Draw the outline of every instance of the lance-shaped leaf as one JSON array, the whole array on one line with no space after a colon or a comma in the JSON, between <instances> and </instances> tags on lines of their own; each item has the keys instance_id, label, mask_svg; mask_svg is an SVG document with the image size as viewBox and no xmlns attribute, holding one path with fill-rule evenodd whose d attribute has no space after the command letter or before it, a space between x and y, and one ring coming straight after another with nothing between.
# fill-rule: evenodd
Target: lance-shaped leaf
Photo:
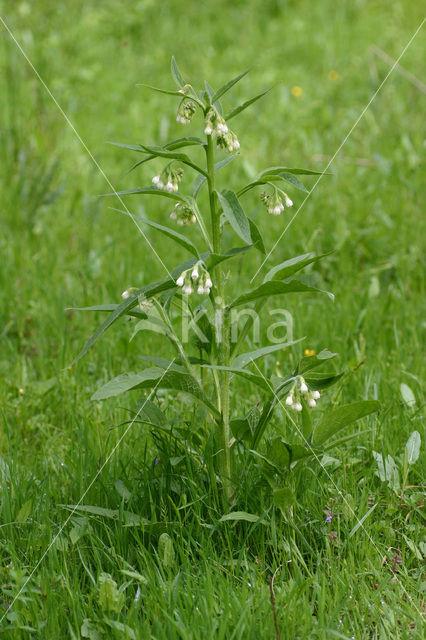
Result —
<instances>
[{"instance_id":1,"label":"lance-shaped leaf","mask_svg":"<svg viewBox=\"0 0 426 640\"><path fill-rule=\"evenodd\" d=\"M148 398L141 397L136 403L135 412L138 422L143 422L159 428L169 430L169 425L166 417L162 410Z\"/></svg>"},{"instance_id":2,"label":"lance-shaped leaf","mask_svg":"<svg viewBox=\"0 0 426 640\"><path fill-rule=\"evenodd\" d=\"M185 83L177 65L175 58L172 55L171 62L171 72L172 76L178 87L182 88L183 86L184 88Z\"/></svg>"},{"instance_id":3,"label":"lance-shaped leaf","mask_svg":"<svg viewBox=\"0 0 426 640\"><path fill-rule=\"evenodd\" d=\"M249 73L250 69L247 69L231 80L225 84L219 89L215 92L211 99L212 104L218 100L228 91L240 80L248 73Z\"/></svg>"},{"instance_id":4,"label":"lance-shaped leaf","mask_svg":"<svg viewBox=\"0 0 426 640\"><path fill-rule=\"evenodd\" d=\"M129 212L118 209L113 209L113 210L128 216L135 220L139 221L157 230L164 235L170 238L191 253L198 259L199 255L198 251L195 245L188 238L181 234L168 227L164 226L145 218L141 216L135 215Z\"/></svg>"},{"instance_id":5,"label":"lance-shaped leaf","mask_svg":"<svg viewBox=\"0 0 426 640\"><path fill-rule=\"evenodd\" d=\"M337 374L333 373L312 373L305 376L305 381L310 388L314 390L318 390L327 388L332 385L337 383L343 376L345 372L341 372Z\"/></svg>"},{"instance_id":6,"label":"lance-shaped leaf","mask_svg":"<svg viewBox=\"0 0 426 640\"><path fill-rule=\"evenodd\" d=\"M85 354L98 339L114 322L127 313L139 303L140 296L142 296L146 299L173 288L176 286L174 280L170 278L165 280L148 285L137 290L119 305L115 309L99 328L86 343L83 348L73 361L70 366L72 366L85 355Z\"/></svg>"},{"instance_id":7,"label":"lance-shaped leaf","mask_svg":"<svg viewBox=\"0 0 426 640\"><path fill-rule=\"evenodd\" d=\"M303 184L300 180L293 175L288 173L280 173L278 174L270 175L266 175L261 178L258 178L244 187L238 192L238 196L240 196L257 186L259 186L273 182L287 181L297 188L308 194L308 190Z\"/></svg>"},{"instance_id":8,"label":"lance-shaped leaf","mask_svg":"<svg viewBox=\"0 0 426 640\"><path fill-rule=\"evenodd\" d=\"M201 365L204 367L217 370L228 371L237 375L255 384L261 388L266 391L270 391L271 386L267 379L262 376L257 375L248 370L236 368L232 366L214 365L209 364L207 365Z\"/></svg>"},{"instance_id":9,"label":"lance-shaped leaf","mask_svg":"<svg viewBox=\"0 0 426 640\"><path fill-rule=\"evenodd\" d=\"M225 115L225 120L229 120L231 119L243 111L271 91L271 87L246 101L234 108Z\"/></svg>"},{"instance_id":10,"label":"lance-shaped leaf","mask_svg":"<svg viewBox=\"0 0 426 640\"><path fill-rule=\"evenodd\" d=\"M291 293L325 293L330 299L334 300L333 294L305 284L295 279L289 282L285 282L274 280L269 281L264 283L255 289L240 296L230 304L230 308L234 308L243 304L265 297L269 297L275 295L279 295Z\"/></svg>"},{"instance_id":11,"label":"lance-shaped leaf","mask_svg":"<svg viewBox=\"0 0 426 640\"><path fill-rule=\"evenodd\" d=\"M217 192L218 197L223 210L224 215L240 238L248 244L251 244L252 241L250 233L250 227L249 222L241 206L235 193L230 190L225 190L221 192Z\"/></svg>"},{"instance_id":12,"label":"lance-shaped leaf","mask_svg":"<svg viewBox=\"0 0 426 640\"><path fill-rule=\"evenodd\" d=\"M107 193L103 196L120 196L125 195L144 194L160 196L166 197L176 201L181 202L188 204L187 199L183 196L179 195L178 193L165 191L155 186L147 186L143 187L137 188L117 192Z\"/></svg>"},{"instance_id":13,"label":"lance-shaped leaf","mask_svg":"<svg viewBox=\"0 0 426 640\"><path fill-rule=\"evenodd\" d=\"M198 137L184 137L169 142L162 147L162 149L170 151L191 146L205 146L206 143ZM109 141L108 144L127 149L148 155L134 164L128 171L127 173L129 173L136 168L141 165L157 157L156 155L150 154L140 145L131 145Z\"/></svg>"},{"instance_id":14,"label":"lance-shaped leaf","mask_svg":"<svg viewBox=\"0 0 426 640\"><path fill-rule=\"evenodd\" d=\"M249 218L248 221L249 221L250 233L253 246L260 252L265 255L266 251L263 239L257 226L253 220Z\"/></svg>"},{"instance_id":15,"label":"lance-shaped leaf","mask_svg":"<svg viewBox=\"0 0 426 640\"><path fill-rule=\"evenodd\" d=\"M320 260L330 254L328 253L317 256L312 253L306 253L290 259L274 267L268 271L264 278L264 282L269 281L278 277L281 279L286 279L305 267Z\"/></svg>"},{"instance_id":16,"label":"lance-shaped leaf","mask_svg":"<svg viewBox=\"0 0 426 640\"><path fill-rule=\"evenodd\" d=\"M147 88L156 92L162 93L163 94L170 95L182 98L183 96L182 92L175 90L167 90L143 83L139 83L135 86Z\"/></svg>"},{"instance_id":17,"label":"lance-shaped leaf","mask_svg":"<svg viewBox=\"0 0 426 640\"><path fill-rule=\"evenodd\" d=\"M356 421L361 418L366 416L379 410L380 406L379 401L361 401L342 406L326 414L320 424L314 428L312 441L314 446L321 445L332 436L346 426Z\"/></svg>"},{"instance_id":18,"label":"lance-shaped leaf","mask_svg":"<svg viewBox=\"0 0 426 640\"><path fill-rule=\"evenodd\" d=\"M299 175L322 175L323 172L314 171L306 169L300 168L292 168L281 166L276 167L272 167L268 168L263 171L258 175L257 179L262 179L266 175L275 175L279 174L283 172L290 174Z\"/></svg>"},{"instance_id":19,"label":"lance-shaped leaf","mask_svg":"<svg viewBox=\"0 0 426 640\"><path fill-rule=\"evenodd\" d=\"M297 343L305 338L301 338L297 340L281 343L257 349L241 354L234 359L232 363L232 366L237 369L244 368L248 364L261 357L263 357L280 350L284 349Z\"/></svg>"},{"instance_id":20,"label":"lance-shaped leaf","mask_svg":"<svg viewBox=\"0 0 426 640\"><path fill-rule=\"evenodd\" d=\"M101 400L120 395L125 392L133 389L150 388L158 388L173 389L190 394L205 404L216 417L221 417L216 408L207 400L205 392L201 388L195 379L184 370L186 369L176 370L176 367L169 370L164 370L158 367L151 367L139 373L124 373L111 380L95 392L92 397L92 400Z\"/></svg>"},{"instance_id":21,"label":"lance-shaped leaf","mask_svg":"<svg viewBox=\"0 0 426 640\"><path fill-rule=\"evenodd\" d=\"M144 150L149 153L156 157L161 157L172 160L176 160L191 167L199 173L207 177L207 172L203 169L191 161L188 155L183 153L168 150L162 147L149 146L145 145L140 145Z\"/></svg>"},{"instance_id":22,"label":"lance-shaped leaf","mask_svg":"<svg viewBox=\"0 0 426 640\"><path fill-rule=\"evenodd\" d=\"M102 305L97 305L85 307L73 307L67 308L64 310L79 311L94 311L111 312L116 310L119 305L117 304L106 304ZM146 318L147 314L141 310L137 309L132 309L128 311L127 310L126 315L133 317L140 318Z\"/></svg>"}]
</instances>

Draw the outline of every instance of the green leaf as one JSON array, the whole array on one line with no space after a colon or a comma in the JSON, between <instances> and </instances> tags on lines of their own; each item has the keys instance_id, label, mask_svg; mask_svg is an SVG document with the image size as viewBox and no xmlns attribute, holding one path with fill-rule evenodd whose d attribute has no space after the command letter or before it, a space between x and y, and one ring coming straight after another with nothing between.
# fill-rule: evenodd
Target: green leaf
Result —
<instances>
[{"instance_id":1,"label":"green leaf","mask_svg":"<svg viewBox=\"0 0 426 640\"><path fill-rule=\"evenodd\" d=\"M128 216L135 220L141 221L144 224L156 229L166 236L170 238L194 255L199 260L199 254L197 249L193 243L185 236L179 233L168 227L159 224L143 217L133 214L129 212L118 209L113 209L113 210Z\"/></svg>"},{"instance_id":2,"label":"green leaf","mask_svg":"<svg viewBox=\"0 0 426 640\"><path fill-rule=\"evenodd\" d=\"M299 179L294 176L296 175L285 172L278 173L278 177L290 183L295 187L298 189L307 193L309 193L309 191Z\"/></svg>"},{"instance_id":3,"label":"green leaf","mask_svg":"<svg viewBox=\"0 0 426 640\"><path fill-rule=\"evenodd\" d=\"M375 503L360 520L358 520L356 524L350 532L349 534L349 538L350 538L357 532L359 528L363 527L363 525L365 521L371 514L378 505L378 503Z\"/></svg>"},{"instance_id":4,"label":"green leaf","mask_svg":"<svg viewBox=\"0 0 426 640\"><path fill-rule=\"evenodd\" d=\"M141 194L156 195L166 197L176 201L181 202L187 204L186 198L174 192L169 192L158 188L154 186L147 186L143 187L137 188L122 191L103 194L105 196L117 196L128 195Z\"/></svg>"},{"instance_id":5,"label":"green leaf","mask_svg":"<svg viewBox=\"0 0 426 640\"><path fill-rule=\"evenodd\" d=\"M312 263L319 261L328 254L324 254L317 256L311 252L306 254L303 254L285 261L275 266L268 271L264 278L264 282L274 279L278 276L282 279L287 279L295 273Z\"/></svg>"},{"instance_id":6,"label":"green leaf","mask_svg":"<svg viewBox=\"0 0 426 640\"><path fill-rule=\"evenodd\" d=\"M230 421L230 425L232 433L236 439L243 439L252 436L254 432L255 428L260 416L260 412L259 407L256 405L254 405L243 418L235 418Z\"/></svg>"},{"instance_id":7,"label":"green leaf","mask_svg":"<svg viewBox=\"0 0 426 640\"><path fill-rule=\"evenodd\" d=\"M322 175L324 172L313 171L305 169L299 168L292 168L281 166L276 167L271 167L266 169L260 173L257 179L262 179L266 175L275 175L279 174L283 172L290 174L299 175Z\"/></svg>"},{"instance_id":8,"label":"green leaf","mask_svg":"<svg viewBox=\"0 0 426 640\"><path fill-rule=\"evenodd\" d=\"M175 554L174 547L172 539L168 533L165 532L160 535L158 543L158 554L161 559L164 566L169 567L173 566L175 558Z\"/></svg>"},{"instance_id":9,"label":"green leaf","mask_svg":"<svg viewBox=\"0 0 426 640\"><path fill-rule=\"evenodd\" d=\"M166 417L162 410L148 398L141 397L136 403L135 412L138 421L146 423L163 429L168 427L168 422Z\"/></svg>"},{"instance_id":10,"label":"green leaf","mask_svg":"<svg viewBox=\"0 0 426 640\"><path fill-rule=\"evenodd\" d=\"M312 373L305 377L305 381L311 389L318 390L326 388L338 382L343 376L345 372L341 372L337 374L329 372L330 373Z\"/></svg>"},{"instance_id":11,"label":"green leaf","mask_svg":"<svg viewBox=\"0 0 426 640\"><path fill-rule=\"evenodd\" d=\"M260 298L297 292L318 293L323 293L330 297L333 301L334 299L333 294L307 285L297 280L293 280L289 282L285 282L274 280L272 280L264 283L255 289L248 292L240 296L230 304L230 308L233 308Z\"/></svg>"},{"instance_id":12,"label":"green leaf","mask_svg":"<svg viewBox=\"0 0 426 640\"><path fill-rule=\"evenodd\" d=\"M332 352L327 349L323 349L322 351L315 355L311 356L304 356L299 362L297 366L295 371L295 375L302 375L314 369L321 365L325 362L338 356L338 354Z\"/></svg>"},{"instance_id":13,"label":"green leaf","mask_svg":"<svg viewBox=\"0 0 426 640\"><path fill-rule=\"evenodd\" d=\"M20 524L24 524L27 521L31 514L32 510L32 501L33 500L29 499L22 505L15 518L15 521Z\"/></svg>"},{"instance_id":14,"label":"green leaf","mask_svg":"<svg viewBox=\"0 0 426 640\"><path fill-rule=\"evenodd\" d=\"M291 450L289 445L285 442L281 436L276 436L270 443L268 447L267 453L267 457L272 463L278 467L287 468L287 470L290 466L291 460Z\"/></svg>"},{"instance_id":15,"label":"green leaf","mask_svg":"<svg viewBox=\"0 0 426 640\"><path fill-rule=\"evenodd\" d=\"M117 320L128 312L139 303L139 299L142 295L146 299L173 288L176 286L174 280L170 278L168 279L145 286L137 290L128 298L115 308L115 309L99 328L85 344L83 348L73 361L70 366L71 367L82 358L85 354L104 332Z\"/></svg>"},{"instance_id":16,"label":"green leaf","mask_svg":"<svg viewBox=\"0 0 426 640\"><path fill-rule=\"evenodd\" d=\"M357 402L342 406L330 412L325 416L320 424L314 429L312 442L316 446L321 445L332 436L346 426L356 421L361 418L366 416L379 410L380 406L379 401L359 401Z\"/></svg>"},{"instance_id":17,"label":"green leaf","mask_svg":"<svg viewBox=\"0 0 426 640\"><path fill-rule=\"evenodd\" d=\"M116 304L107 304L103 305L98 305L86 307L73 307L67 308L64 310L81 311L97 311L110 312L115 310L120 305ZM147 314L140 310L131 310L126 313L126 315L139 318L146 318Z\"/></svg>"},{"instance_id":18,"label":"green leaf","mask_svg":"<svg viewBox=\"0 0 426 640\"><path fill-rule=\"evenodd\" d=\"M297 343L305 338L301 338L297 340L281 343L261 348L248 352L241 354L234 359L232 363L232 368L240 369L244 367L252 362L258 358L263 357L280 350L284 349Z\"/></svg>"},{"instance_id":19,"label":"green leaf","mask_svg":"<svg viewBox=\"0 0 426 640\"><path fill-rule=\"evenodd\" d=\"M313 430L312 423L311 412L304 398L302 396L301 402L302 406L301 419L301 424L302 426L301 431L304 439L307 440L311 435Z\"/></svg>"},{"instance_id":20,"label":"green leaf","mask_svg":"<svg viewBox=\"0 0 426 640\"><path fill-rule=\"evenodd\" d=\"M181 74L179 70L175 59L172 55L171 62L171 73L174 80L177 85L177 86L181 88L185 86L185 83Z\"/></svg>"},{"instance_id":21,"label":"green leaf","mask_svg":"<svg viewBox=\"0 0 426 640\"><path fill-rule=\"evenodd\" d=\"M416 430L411 433L411 434L406 444L407 463L410 465L414 464L418 459L420 454L421 438L420 433Z\"/></svg>"},{"instance_id":22,"label":"green leaf","mask_svg":"<svg viewBox=\"0 0 426 640\"><path fill-rule=\"evenodd\" d=\"M296 497L292 490L289 488L281 488L274 491L273 496L273 501L275 506L279 508L285 513L297 502Z\"/></svg>"},{"instance_id":23,"label":"green leaf","mask_svg":"<svg viewBox=\"0 0 426 640\"><path fill-rule=\"evenodd\" d=\"M193 188L192 197L196 198L202 186L207 180L206 176L202 175L197 175L193 183ZM231 162L241 154L236 153L234 155L228 156L219 162L215 163L214 168L215 173L225 166Z\"/></svg>"},{"instance_id":24,"label":"green leaf","mask_svg":"<svg viewBox=\"0 0 426 640\"><path fill-rule=\"evenodd\" d=\"M147 88L154 91L164 94L175 96L182 98L183 94L179 91L169 90L167 90L142 83L140 83L135 86Z\"/></svg>"},{"instance_id":25,"label":"green leaf","mask_svg":"<svg viewBox=\"0 0 426 640\"><path fill-rule=\"evenodd\" d=\"M266 391L271 391L271 386L267 379L262 376L257 375L250 371L245 369L241 369L231 366L213 365L209 364L207 365L201 365L207 368L218 370L228 371L246 379Z\"/></svg>"},{"instance_id":26,"label":"green leaf","mask_svg":"<svg viewBox=\"0 0 426 640\"><path fill-rule=\"evenodd\" d=\"M237 521L258 522L262 522L263 518L264 517L260 516L241 511L236 511L225 514L219 520L219 522L232 521Z\"/></svg>"},{"instance_id":27,"label":"green leaf","mask_svg":"<svg viewBox=\"0 0 426 640\"><path fill-rule=\"evenodd\" d=\"M144 145L140 145L144 150L157 157L163 157L169 159L177 160L189 166L195 170L199 173L207 177L208 175L206 171L191 161L191 159L186 154L168 150L162 147L150 146Z\"/></svg>"},{"instance_id":28,"label":"green leaf","mask_svg":"<svg viewBox=\"0 0 426 640\"><path fill-rule=\"evenodd\" d=\"M239 202L235 192L229 190L225 190L221 192L217 192L218 197L223 210L224 215L240 238L248 244L251 244L252 241L250 233L250 226L247 218Z\"/></svg>"},{"instance_id":29,"label":"green leaf","mask_svg":"<svg viewBox=\"0 0 426 640\"><path fill-rule=\"evenodd\" d=\"M260 233L258 228L255 223L252 219L248 218L249 223L251 240L255 248L263 254L265 255L266 251L263 239Z\"/></svg>"},{"instance_id":30,"label":"green leaf","mask_svg":"<svg viewBox=\"0 0 426 640\"><path fill-rule=\"evenodd\" d=\"M227 121L236 116L255 102L260 99L272 90L270 88L253 97L236 107L226 114L225 119Z\"/></svg>"},{"instance_id":31,"label":"green leaf","mask_svg":"<svg viewBox=\"0 0 426 640\"><path fill-rule=\"evenodd\" d=\"M127 511L122 511L119 509L110 509L101 507L94 505L65 505L61 504L60 506L74 513L75 512L87 513L91 515L105 517L111 519L118 520L122 514L122 516L126 526L138 526L149 523L149 521L134 513Z\"/></svg>"},{"instance_id":32,"label":"green leaf","mask_svg":"<svg viewBox=\"0 0 426 640\"><path fill-rule=\"evenodd\" d=\"M190 394L202 402L219 418L220 414L206 398L206 394L201 388L195 378L188 374L185 369L177 370L176 367L165 370L158 367L150 367L139 373L124 373L111 380L95 392L92 397L92 400L103 400L108 398L117 396L125 392L133 389L150 388L156 388L173 389Z\"/></svg>"},{"instance_id":33,"label":"green leaf","mask_svg":"<svg viewBox=\"0 0 426 640\"><path fill-rule=\"evenodd\" d=\"M205 93L206 93L208 98L209 104L212 104L212 99L214 95L214 90L209 84L206 80L205 83Z\"/></svg>"},{"instance_id":34,"label":"green leaf","mask_svg":"<svg viewBox=\"0 0 426 640\"><path fill-rule=\"evenodd\" d=\"M151 315L146 319L142 319L135 325L130 341L132 341L137 334L142 331L151 331L163 335L167 336L171 338L171 335L169 329L165 323L160 319L156 317Z\"/></svg>"},{"instance_id":35,"label":"green leaf","mask_svg":"<svg viewBox=\"0 0 426 640\"><path fill-rule=\"evenodd\" d=\"M250 69L248 69L243 72L225 84L219 89L216 92L211 99L212 104L218 100L228 91L240 80L248 73L249 73Z\"/></svg>"}]
</instances>

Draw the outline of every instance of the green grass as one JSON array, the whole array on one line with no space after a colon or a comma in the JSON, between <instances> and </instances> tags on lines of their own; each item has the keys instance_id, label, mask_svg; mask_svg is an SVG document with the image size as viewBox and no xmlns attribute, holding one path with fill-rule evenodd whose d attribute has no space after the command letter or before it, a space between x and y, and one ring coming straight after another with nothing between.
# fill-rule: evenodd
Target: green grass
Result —
<instances>
[{"instance_id":1,"label":"green grass","mask_svg":"<svg viewBox=\"0 0 426 640\"><path fill-rule=\"evenodd\" d=\"M124 432L134 397L100 403L89 402L94 389L117 373L140 367L139 355L158 344L141 339L129 346L129 324L116 325L74 369L66 368L101 318L63 310L67 307L118 301L122 290L163 277L164 269L130 222L108 209L117 203L96 197L110 189L3 27L0 24L0 253L0 408L1 616L18 596L0 625L1 638L69 638L238 639L275 637L268 577L274 576L275 607L282 638L421 638L425 583L421 556L425 548L420 505L424 475L420 460L410 469L403 501L376 477L372 449L399 460L411 431L422 432L422 318L424 229L420 207L424 129L420 90L395 70L297 217L269 261L271 265L302 252L338 250L309 275L320 286L334 291L337 301L289 298L295 337L309 336L302 346L279 358L284 373L303 348L332 348L351 372L338 394L332 390L319 407L361 399L380 399L383 411L352 429L366 432L344 448L332 450L328 475L316 462L306 466L289 479L299 502L286 516L272 509L254 460L242 470L234 509L263 515L263 522L222 522L202 461L173 438L166 439L135 423L84 498L83 504L116 510L116 517L79 512L71 514L65 506L77 503ZM171 87L168 71L171 54L195 84L207 79L215 87L254 63L252 73L230 93L229 105L273 84L276 89L235 123L244 154L220 175L224 185L241 183L266 165L305 166L322 171L390 68L370 51L374 43L396 59L423 19L417 3L252 0L232 3L114 2L18 3L5 0L0 13L116 189L146 184L156 167L124 175L134 159L104 141L160 143L183 131L175 122L175 100L146 92L137 82ZM187 431L192 450L199 451L199 432L207 428L204 416L183 400L167 392L160 398L167 415ZM120 612L100 606L98 579L106 571L126 594ZM285 220L265 216L254 194L246 199L271 248ZM419 77L424 56L424 33L419 34L400 63ZM165 223L169 213L163 204L128 198L129 208ZM236 387L232 408L236 416L262 398L253 387ZM170 270L183 258L151 229L146 233ZM239 289L239 278L249 279L261 263L255 255L244 274L235 267L227 289ZM158 542L164 532L171 538L175 558L165 563ZM408 408L399 392L401 382L413 389L415 405ZM271 439L285 421L278 411L267 435ZM130 526L126 511L145 518L149 524ZM363 526L350 536L357 522L376 504ZM263 371L273 373L276 362L266 358ZM303 89L300 98L291 94L294 85ZM299 193L290 192L297 207L302 201ZM337 514L326 524L324 509ZM355 517L348 511L345 500L354 505Z\"/></svg>"}]
</instances>

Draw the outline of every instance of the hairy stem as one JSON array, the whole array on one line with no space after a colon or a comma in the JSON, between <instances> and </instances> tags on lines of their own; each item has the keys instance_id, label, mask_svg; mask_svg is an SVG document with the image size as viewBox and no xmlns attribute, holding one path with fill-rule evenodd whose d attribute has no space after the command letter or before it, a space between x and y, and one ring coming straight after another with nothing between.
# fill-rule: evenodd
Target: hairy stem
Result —
<instances>
[{"instance_id":1,"label":"hairy stem","mask_svg":"<svg viewBox=\"0 0 426 640\"><path fill-rule=\"evenodd\" d=\"M230 427L230 377L228 371L219 371L219 382L220 402L218 406L221 412L222 419L218 426L218 451L219 471L222 477L226 505L231 497L231 474ZM215 288L217 293L216 304L221 319L220 326L216 326L216 343L218 350L218 359L220 365L228 366L230 355L230 315L225 304L222 267L218 265L215 271ZM221 238L220 215L217 208L215 188L214 159L214 145L211 134L207 138L207 146L206 150L209 198L213 244L213 249L216 254L221 254Z\"/></svg>"}]
</instances>

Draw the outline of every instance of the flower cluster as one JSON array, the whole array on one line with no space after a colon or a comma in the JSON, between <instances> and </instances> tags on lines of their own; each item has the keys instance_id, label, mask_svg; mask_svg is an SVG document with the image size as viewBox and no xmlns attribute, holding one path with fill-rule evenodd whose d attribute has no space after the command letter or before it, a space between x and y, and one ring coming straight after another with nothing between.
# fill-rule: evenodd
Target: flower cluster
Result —
<instances>
[{"instance_id":1,"label":"flower cluster","mask_svg":"<svg viewBox=\"0 0 426 640\"><path fill-rule=\"evenodd\" d=\"M196 104L192 101L188 101L185 99L180 103L176 117L176 121L181 124L188 124L191 120L196 110Z\"/></svg>"},{"instance_id":2,"label":"flower cluster","mask_svg":"<svg viewBox=\"0 0 426 640\"><path fill-rule=\"evenodd\" d=\"M175 206L173 210L170 215L170 219L175 220L179 226L183 226L192 224L196 223L196 217L194 211L187 205L179 201Z\"/></svg>"},{"instance_id":3,"label":"flower cluster","mask_svg":"<svg viewBox=\"0 0 426 640\"><path fill-rule=\"evenodd\" d=\"M161 174L155 175L152 179L152 183L157 187L162 190L172 193L178 191L178 186L183 174L183 169L179 168L177 169L173 169L168 165Z\"/></svg>"},{"instance_id":4,"label":"flower cluster","mask_svg":"<svg viewBox=\"0 0 426 640\"><path fill-rule=\"evenodd\" d=\"M209 135L216 133L217 146L231 153L238 150L240 148L240 144L235 133L230 130L222 116L212 107L208 112L205 119L205 125L204 134Z\"/></svg>"},{"instance_id":5,"label":"flower cluster","mask_svg":"<svg viewBox=\"0 0 426 640\"><path fill-rule=\"evenodd\" d=\"M310 391L303 377L299 376L289 393L285 401L287 406L289 406L299 413L303 409L301 401L302 396L306 399L308 406L312 408L316 406L316 402L320 397L319 391L315 390Z\"/></svg>"},{"instance_id":6,"label":"flower cluster","mask_svg":"<svg viewBox=\"0 0 426 640\"><path fill-rule=\"evenodd\" d=\"M284 205L282 201L281 197L277 189L275 189L273 194L268 194L264 191L261 195L261 199L266 207L269 214L274 215L280 215L284 209ZM285 206L290 207L293 205L293 201L283 191Z\"/></svg>"},{"instance_id":7,"label":"flower cluster","mask_svg":"<svg viewBox=\"0 0 426 640\"><path fill-rule=\"evenodd\" d=\"M198 294L209 294L213 284L209 273L201 262L198 262L194 267L183 272L176 281L177 286L181 287L184 294L190 295L193 292L196 285Z\"/></svg>"}]
</instances>

